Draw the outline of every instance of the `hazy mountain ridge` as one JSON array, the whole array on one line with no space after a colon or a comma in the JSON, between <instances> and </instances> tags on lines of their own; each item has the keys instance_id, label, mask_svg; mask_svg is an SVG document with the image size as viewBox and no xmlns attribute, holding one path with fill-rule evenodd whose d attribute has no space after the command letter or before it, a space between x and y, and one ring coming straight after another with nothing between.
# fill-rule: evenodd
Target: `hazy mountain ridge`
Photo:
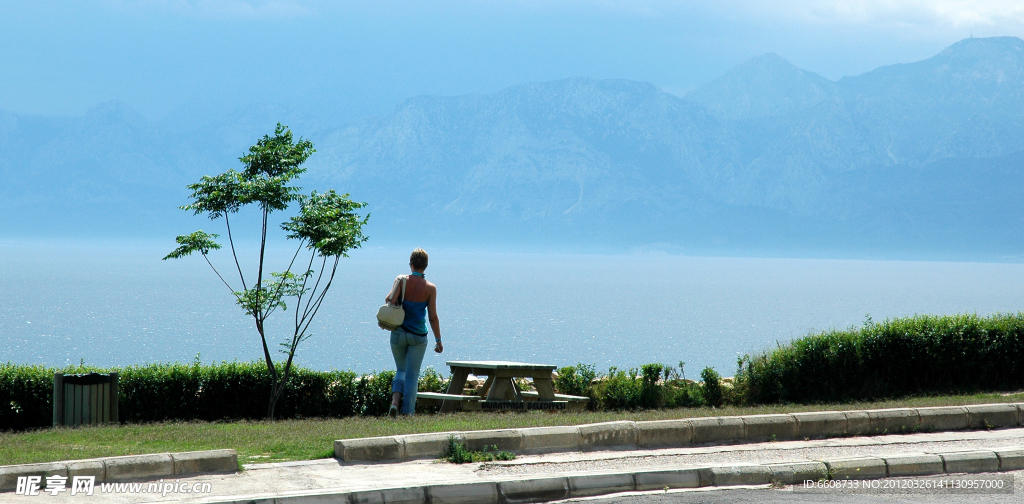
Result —
<instances>
[{"instance_id":1,"label":"hazy mountain ridge","mask_svg":"<svg viewBox=\"0 0 1024 504\"><path fill-rule=\"evenodd\" d=\"M858 178L839 175L873 170L919 168L943 159L1001 156L1024 149L1023 129L1015 127L1024 114L1014 90L1024 89L1020 73L1022 40L1012 38L964 40L925 62L883 68L858 77L833 82L770 54L753 59L680 99L648 84L580 79L517 86L493 95L412 99L397 108L394 115L364 126L370 138L348 145L346 154L335 157L345 176L333 178L324 170L326 180L358 184L364 175L389 173L406 182L418 206L438 210L439 217L482 212L522 218L606 218L602 211L632 206L630 214L695 219L732 208L768 208L798 217L870 218L863 209L880 205L837 201L832 196ZM390 194L374 194L367 188L381 202Z\"/></svg>"},{"instance_id":2,"label":"hazy mountain ridge","mask_svg":"<svg viewBox=\"0 0 1024 504\"><path fill-rule=\"evenodd\" d=\"M615 201L644 201L668 185L674 194L685 195L691 185L706 184L710 174L680 170L676 167L710 164L709 149L694 148L706 145L716 146L729 141L729 133L703 109L645 83L569 79L564 81L518 86L494 95L451 98L419 97L407 101L391 115L363 128L356 143L338 142L346 146L319 160L341 164L341 170L319 169L317 175L329 180L366 186L371 192L377 183L388 190L377 196L387 201L391 193L409 192L418 205L458 215L489 212L518 217L556 217L600 212Z\"/></svg>"},{"instance_id":3,"label":"hazy mountain ridge","mask_svg":"<svg viewBox=\"0 0 1024 504\"><path fill-rule=\"evenodd\" d=\"M644 82L577 78L515 86L493 94L446 97L419 96L402 102L389 115L340 126L306 119L294 111L268 105L233 111L186 110L154 123L120 105L104 103L80 118L39 118L0 113L0 176L5 182L3 207L16 218L7 234L58 232L84 226L102 233L174 233L185 219L175 207L188 195L184 186L204 174L235 167L244 149L281 119L317 145L302 184L311 188L335 187L371 204L375 235L462 241L596 243L620 246L655 242L709 249L838 249L863 246L873 250L942 249L1006 254L1022 244L1024 212L1015 205L1024 177L1024 40L1004 38L961 40L927 61L889 66L833 82L770 53L754 58L681 98Z\"/></svg>"}]
</instances>

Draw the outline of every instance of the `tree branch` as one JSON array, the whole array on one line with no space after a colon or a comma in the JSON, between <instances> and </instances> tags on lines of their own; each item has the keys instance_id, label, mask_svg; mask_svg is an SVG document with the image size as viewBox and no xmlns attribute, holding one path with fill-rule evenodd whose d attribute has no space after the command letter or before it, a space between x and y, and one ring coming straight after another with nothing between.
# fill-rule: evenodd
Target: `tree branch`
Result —
<instances>
[{"instance_id":1,"label":"tree branch","mask_svg":"<svg viewBox=\"0 0 1024 504\"><path fill-rule=\"evenodd\" d=\"M262 319L261 321L257 316L256 321L257 330L260 335L266 363L268 367L268 371L271 375L272 381L272 388L278 381L276 368L273 363L272 357L267 344Z\"/></svg>"},{"instance_id":2,"label":"tree branch","mask_svg":"<svg viewBox=\"0 0 1024 504\"><path fill-rule=\"evenodd\" d=\"M306 306L302 309L304 313L308 313L309 307L316 293L324 272L326 264L327 256L323 256L323 259L319 274L316 282L311 290L311 295L307 302ZM305 318L305 315L302 317Z\"/></svg>"},{"instance_id":3,"label":"tree branch","mask_svg":"<svg viewBox=\"0 0 1024 504\"><path fill-rule=\"evenodd\" d=\"M290 262L285 272L286 276L284 278L286 279L300 251L305 240L301 240L297 250ZM284 286L284 279L278 285L276 290L270 299L277 299L281 295L281 291ZM276 311L278 305L271 306L266 315L268 317ZM297 300L296 311L298 308L298 302ZM301 299L301 294L298 298Z\"/></svg>"},{"instance_id":4,"label":"tree branch","mask_svg":"<svg viewBox=\"0 0 1024 504\"><path fill-rule=\"evenodd\" d=\"M327 283L318 298L314 304L314 308L308 317L308 321L306 320L306 316L303 317L305 324L305 326L300 333L304 336L310 324L314 318L320 307L326 294L332 285L340 259L340 256L335 256L335 259L330 276Z\"/></svg>"},{"instance_id":5,"label":"tree branch","mask_svg":"<svg viewBox=\"0 0 1024 504\"><path fill-rule=\"evenodd\" d=\"M229 289L234 296L234 290L226 281L219 272L212 264L208 258L207 254L202 254L204 258L211 268L215 273Z\"/></svg>"},{"instance_id":6,"label":"tree branch","mask_svg":"<svg viewBox=\"0 0 1024 504\"><path fill-rule=\"evenodd\" d=\"M260 299L260 294L262 290L262 278L265 255L265 249L267 229L267 224L269 211L265 208L263 209L262 228L261 237L260 254L257 283L256 283L255 287L257 291L257 299ZM257 311L262 314L262 307L257 306Z\"/></svg>"},{"instance_id":7,"label":"tree branch","mask_svg":"<svg viewBox=\"0 0 1024 504\"><path fill-rule=\"evenodd\" d=\"M305 276L303 280L302 288L299 296L296 302L295 310L295 324L297 328L299 324L299 315L302 310L301 308L302 304L302 298L305 293L305 288L308 282L308 276ZM316 255L315 251L311 253L310 260L307 266L306 272L311 270L313 261Z\"/></svg>"},{"instance_id":8,"label":"tree branch","mask_svg":"<svg viewBox=\"0 0 1024 504\"><path fill-rule=\"evenodd\" d=\"M241 281L243 285L243 290L247 290L247 286L242 272L233 241L231 228L228 216L228 212L224 212L224 216L229 238L229 241L234 259Z\"/></svg>"}]
</instances>

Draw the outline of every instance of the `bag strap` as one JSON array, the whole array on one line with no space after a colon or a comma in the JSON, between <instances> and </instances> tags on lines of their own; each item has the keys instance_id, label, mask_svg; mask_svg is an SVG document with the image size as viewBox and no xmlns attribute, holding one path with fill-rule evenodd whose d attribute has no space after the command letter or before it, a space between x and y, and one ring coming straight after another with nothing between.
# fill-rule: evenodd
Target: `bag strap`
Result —
<instances>
[{"instance_id":1,"label":"bag strap","mask_svg":"<svg viewBox=\"0 0 1024 504\"><path fill-rule=\"evenodd\" d=\"M406 282L408 278L408 275L406 275L402 277L402 292L399 305L400 304L405 301L404 300L405 295L406 291Z\"/></svg>"}]
</instances>

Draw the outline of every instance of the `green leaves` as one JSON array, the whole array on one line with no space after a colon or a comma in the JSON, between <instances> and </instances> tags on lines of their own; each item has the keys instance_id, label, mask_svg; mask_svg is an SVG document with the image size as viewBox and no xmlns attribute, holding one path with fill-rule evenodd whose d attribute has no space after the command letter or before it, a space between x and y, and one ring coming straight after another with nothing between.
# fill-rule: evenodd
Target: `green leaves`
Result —
<instances>
[{"instance_id":1,"label":"green leaves","mask_svg":"<svg viewBox=\"0 0 1024 504\"><path fill-rule=\"evenodd\" d=\"M271 179L280 178L286 181L296 177L306 170L299 167L315 151L311 142L300 138L297 143L293 141L293 133L286 127L278 123L273 137L266 135L250 148L248 154L239 158L246 167L244 173L246 178L253 179L261 177Z\"/></svg>"},{"instance_id":2,"label":"green leaves","mask_svg":"<svg viewBox=\"0 0 1024 504\"><path fill-rule=\"evenodd\" d=\"M220 235L214 234L209 234L200 230L188 235L177 236L176 241L180 246L162 259L164 260L181 258L197 251L205 256L211 249L220 249L222 246L213 240Z\"/></svg>"},{"instance_id":3,"label":"green leaves","mask_svg":"<svg viewBox=\"0 0 1024 504\"><path fill-rule=\"evenodd\" d=\"M300 276L287 271L282 273L272 272L273 279L264 281L263 286L234 292L237 304L250 314L257 317L261 314L266 314L275 308L288 309L283 300L286 297L298 297L306 293L309 289L304 286L306 279L314 273L311 269Z\"/></svg>"},{"instance_id":4,"label":"green leaves","mask_svg":"<svg viewBox=\"0 0 1024 504\"><path fill-rule=\"evenodd\" d=\"M265 136L249 149L249 154L239 158L246 167L242 172L231 170L216 176L203 176L199 183L188 185L192 192L193 203L180 207L198 214L207 213L212 220L230 213L235 213L243 206L256 203L266 212L285 210L291 202L296 201L300 195L300 188L288 185L291 180L296 178L306 170L299 166L315 151L310 141L301 139L296 143L290 130L278 123L273 137Z\"/></svg>"},{"instance_id":5,"label":"green leaves","mask_svg":"<svg viewBox=\"0 0 1024 504\"><path fill-rule=\"evenodd\" d=\"M248 202L248 194L247 183L240 173L232 169L224 173L216 176L203 176L200 182L187 187L193 191L192 197L193 203L180 207L184 210L192 210L195 215L208 212L210 219L216 219L227 213L237 212L242 205Z\"/></svg>"},{"instance_id":6,"label":"green leaves","mask_svg":"<svg viewBox=\"0 0 1024 504\"><path fill-rule=\"evenodd\" d=\"M301 210L299 214L280 226L290 233L287 238L308 240L308 247L325 257L334 256L347 256L347 251L360 247L368 238L362 234L362 226L367 223L369 216L361 218L355 211L366 206L366 203L355 202L349 199L348 194L338 195L333 189L321 194L314 192L309 196L300 197Z\"/></svg>"}]
</instances>

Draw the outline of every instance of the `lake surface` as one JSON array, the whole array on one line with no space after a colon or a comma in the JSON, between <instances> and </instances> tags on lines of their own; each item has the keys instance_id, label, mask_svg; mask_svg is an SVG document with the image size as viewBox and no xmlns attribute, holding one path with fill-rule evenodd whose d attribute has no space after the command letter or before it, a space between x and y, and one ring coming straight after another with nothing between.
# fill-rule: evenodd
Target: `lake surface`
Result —
<instances>
[{"instance_id":1,"label":"lake surface","mask_svg":"<svg viewBox=\"0 0 1024 504\"><path fill-rule=\"evenodd\" d=\"M711 365L724 375L734 374L737 356L761 350L816 331L860 325L868 313L874 320L918 314L1017 312L1024 304L1023 264L689 257L660 254L615 255L505 254L432 249L427 278L439 286L438 304L446 350L442 356L429 352L423 363L447 372L444 361L460 359L502 359L567 365L579 362L624 368L654 361L673 365L685 360L687 376L696 377L703 366ZM102 366L168 362L255 360L263 357L254 327L200 256L170 262L159 259L173 247L63 246L0 244L0 361L54 365L85 363ZM342 261L338 277L313 327L314 336L299 348L299 364L316 369L345 369L364 372L394 367L386 333L376 326L375 314L396 274L407 272L408 249L361 249ZM287 326L282 318L269 326L272 343L284 340ZM225 274L233 271L227 255L210 256ZM284 254L276 254L274 271L283 269Z\"/></svg>"}]
</instances>

